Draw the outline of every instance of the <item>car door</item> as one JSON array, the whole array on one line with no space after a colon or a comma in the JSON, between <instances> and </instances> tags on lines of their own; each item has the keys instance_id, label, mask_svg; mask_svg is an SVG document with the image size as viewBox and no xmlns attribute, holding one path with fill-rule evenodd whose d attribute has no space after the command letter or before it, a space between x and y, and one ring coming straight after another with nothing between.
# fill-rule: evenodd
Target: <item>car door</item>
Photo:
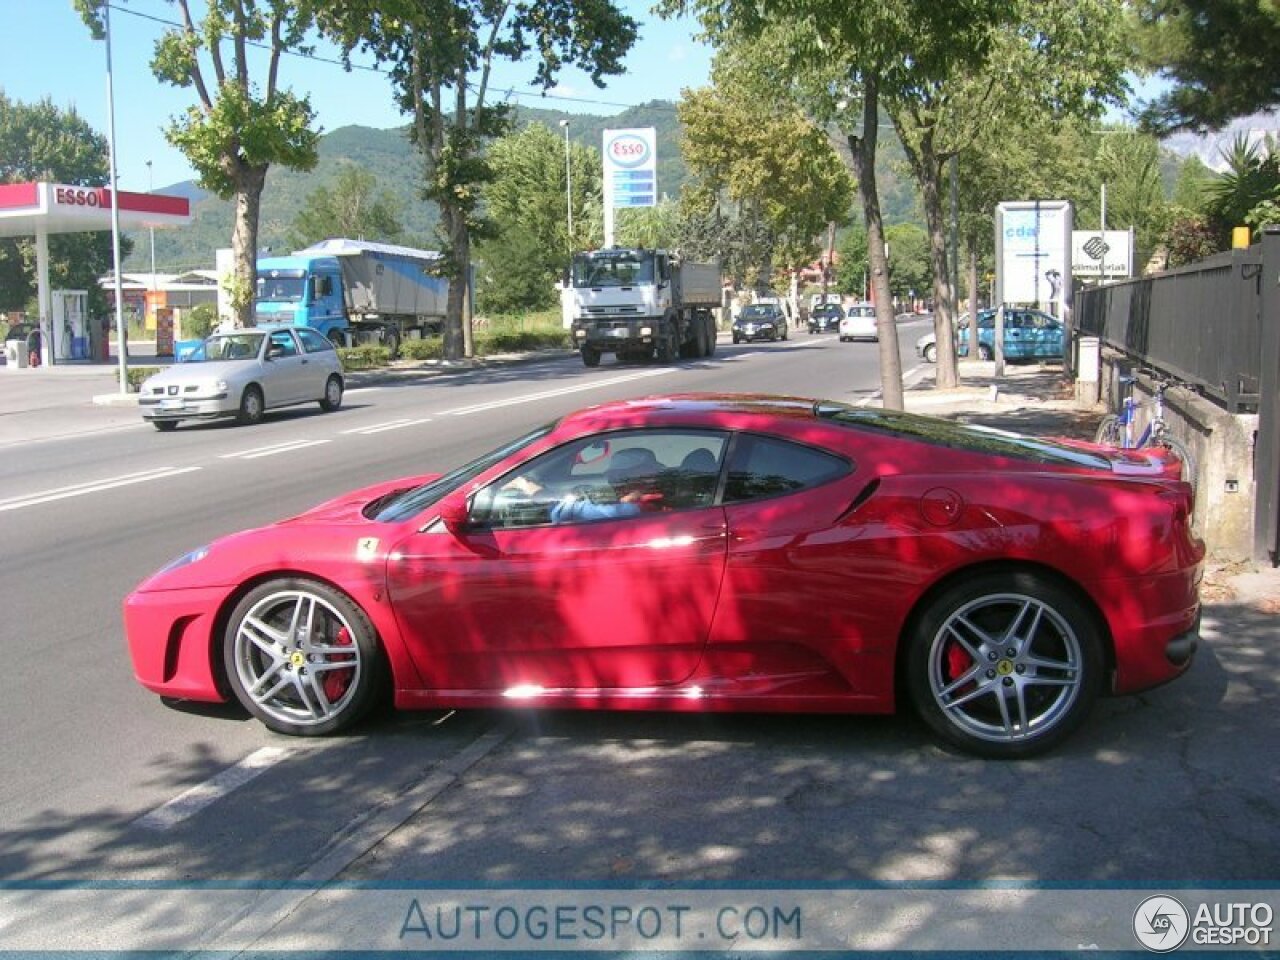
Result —
<instances>
[{"instance_id":1,"label":"car door","mask_svg":"<svg viewBox=\"0 0 1280 960\"><path fill-rule=\"evenodd\" d=\"M1013 359L1022 359L1029 355L1030 344L1027 337L1026 318L1026 312L1019 310L1006 311L1004 330L1004 353L1006 358Z\"/></svg>"},{"instance_id":2,"label":"car door","mask_svg":"<svg viewBox=\"0 0 1280 960\"><path fill-rule=\"evenodd\" d=\"M828 450L782 438L742 434L730 454L723 500L730 539L725 579L701 674L755 677L757 682L784 695L790 683L809 684L839 658L853 658L856 652L850 638L855 626L850 610L877 604L874 597L858 600L859 583L853 565L849 531L839 526L858 493L852 463Z\"/></svg>"},{"instance_id":3,"label":"car door","mask_svg":"<svg viewBox=\"0 0 1280 960\"><path fill-rule=\"evenodd\" d=\"M398 546L388 566L388 587L400 626L427 685L438 689L526 691L562 689L616 691L674 684L692 675L706 642L725 567L727 537L724 511L713 500L727 437L719 432L625 431L602 440L588 438L563 445L487 485L470 499L469 526L457 532L435 523ZM551 520L551 511L568 498L604 487L613 466L641 449L654 456L660 466L649 471L654 491L645 508L611 518ZM696 470L687 464L697 450L709 465Z\"/></svg>"},{"instance_id":4,"label":"car door","mask_svg":"<svg viewBox=\"0 0 1280 960\"><path fill-rule=\"evenodd\" d=\"M333 343L315 331L307 328L297 328L293 331L302 345L305 374L304 399L319 399L323 397L329 374L341 372L341 365Z\"/></svg>"},{"instance_id":5,"label":"car door","mask_svg":"<svg viewBox=\"0 0 1280 960\"><path fill-rule=\"evenodd\" d=\"M293 331L286 328L271 331L268 338L266 358L264 365L264 389L266 405L271 407L298 402L308 398L307 389L308 361L302 350Z\"/></svg>"}]
</instances>

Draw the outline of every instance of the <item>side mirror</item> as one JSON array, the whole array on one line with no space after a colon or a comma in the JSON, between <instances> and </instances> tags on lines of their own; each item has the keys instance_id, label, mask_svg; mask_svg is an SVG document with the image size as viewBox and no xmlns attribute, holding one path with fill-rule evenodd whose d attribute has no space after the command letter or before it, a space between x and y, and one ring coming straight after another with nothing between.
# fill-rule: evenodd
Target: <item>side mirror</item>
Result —
<instances>
[{"instance_id":1,"label":"side mirror","mask_svg":"<svg viewBox=\"0 0 1280 960\"><path fill-rule=\"evenodd\" d=\"M270 345L267 350L266 357L267 360L273 360L283 355L283 348L275 345Z\"/></svg>"},{"instance_id":2,"label":"side mirror","mask_svg":"<svg viewBox=\"0 0 1280 960\"><path fill-rule=\"evenodd\" d=\"M451 498L442 503L440 515L441 521L449 532L455 535L463 533L469 525L470 517L466 501L459 498Z\"/></svg>"}]
</instances>

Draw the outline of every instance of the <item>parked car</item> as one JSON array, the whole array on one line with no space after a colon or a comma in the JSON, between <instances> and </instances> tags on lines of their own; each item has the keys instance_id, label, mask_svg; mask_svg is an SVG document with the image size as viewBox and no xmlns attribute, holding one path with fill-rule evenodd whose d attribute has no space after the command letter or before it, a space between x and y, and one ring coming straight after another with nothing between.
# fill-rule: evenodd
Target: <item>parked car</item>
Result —
<instances>
[{"instance_id":1,"label":"parked car","mask_svg":"<svg viewBox=\"0 0 1280 960\"><path fill-rule=\"evenodd\" d=\"M878 340L878 332L874 305L870 303L859 303L850 306L839 324L839 337L842 342L861 340Z\"/></svg>"},{"instance_id":2,"label":"parked car","mask_svg":"<svg viewBox=\"0 0 1280 960\"><path fill-rule=\"evenodd\" d=\"M1005 310L1004 333L1004 356L1010 360L1033 359L1062 359L1065 339L1061 321L1050 315L1036 310L1017 308ZM978 312L978 358L984 360L994 359L994 342L995 309ZM936 336L931 332L920 337L916 342L916 354L928 362L935 363L937 357ZM968 313L956 321L958 356L968 356Z\"/></svg>"},{"instance_id":3,"label":"parked car","mask_svg":"<svg viewBox=\"0 0 1280 960\"><path fill-rule=\"evenodd\" d=\"M841 321L844 317L844 310L839 304L831 303L823 303L811 309L808 322L808 330L810 334L825 332L832 332L838 330Z\"/></svg>"},{"instance_id":4,"label":"parked car","mask_svg":"<svg viewBox=\"0 0 1280 960\"><path fill-rule=\"evenodd\" d=\"M896 411L788 397L692 394L605 403L543 426L450 472L382 482L333 499L294 519L229 536L178 558L136 588L123 604L128 647L139 683L164 697L213 702L234 698L275 732L317 736L348 728L384 696L402 708L513 707L782 712L885 713L909 702L940 736L976 754L1008 758L1039 753L1072 733L1101 694L1133 693L1171 680L1188 668L1196 648L1204 544L1191 533L1191 488L1179 480L1180 463L1162 449L1124 451L1007 433Z\"/></svg>"},{"instance_id":5,"label":"parked car","mask_svg":"<svg viewBox=\"0 0 1280 960\"><path fill-rule=\"evenodd\" d=\"M735 344L745 340L749 342L759 339L767 339L771 341L788 339L788 326L785 315L779 306L772 304L758 304L745 305L733 323L732 337Z\"/></svg>"},{"instance_id":6,"label":"parked car","mask_svg":"<svg viewBox=\"0 0 1280 960\"><path fill-rule=\"evenodd\" d=\"M244 425L259 422L267 410L308 402L318 402L324 412L340 408L344 389L343 370L335 347L327 338L308 328L285 327L272 330L250 329L214 334L206 339L182 361L143 381L138 396L142 417L161 431L173 430L181 420L235 417Z\"/></svg>"}]
</instances>

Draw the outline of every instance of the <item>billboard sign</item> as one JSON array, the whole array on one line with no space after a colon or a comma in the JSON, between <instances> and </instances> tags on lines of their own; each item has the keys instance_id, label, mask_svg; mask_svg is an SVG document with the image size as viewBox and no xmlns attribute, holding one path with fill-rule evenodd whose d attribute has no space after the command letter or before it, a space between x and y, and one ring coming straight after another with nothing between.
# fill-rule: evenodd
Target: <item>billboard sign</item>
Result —
<instances>
[{"instance_id":1,"label":"billboard sign","mask_svg":"<svg viewBox=\"0 0 1280 960\"><path fill-rule=\"evenodd\" d=\"M998 203L996 212L997 302L1014 304L1035 304L1058 315L1070 290L1072 271L1070 248L1072 225L1072 208L1068 201L1019 201Z\"/></svg>"},{"instance_id":2,"label":"billboard sign","mask_svg":"<svg viewBox=\"0 0 1280 960\"><path fill-rule=\"evenodd\" d=\"M604 189L606 206L614 208L655 206L656 200L656 132L654 128L636 128L620 130L604 130L603 135Z\"/></svg>"},{"instance_id":3,"label":"billboard sign","mask_svg":"<svg viewBox=\"0 0 1280 960\"><path fill-rule=\"evenodd\" d=\"M1132 229L1128 230L1086 231L1074 230L1071 235L1072 270L1075 277L1090 277L1127 278L1133 276L1133 260L1134 238Z\"/></svg>"}]
</instances>

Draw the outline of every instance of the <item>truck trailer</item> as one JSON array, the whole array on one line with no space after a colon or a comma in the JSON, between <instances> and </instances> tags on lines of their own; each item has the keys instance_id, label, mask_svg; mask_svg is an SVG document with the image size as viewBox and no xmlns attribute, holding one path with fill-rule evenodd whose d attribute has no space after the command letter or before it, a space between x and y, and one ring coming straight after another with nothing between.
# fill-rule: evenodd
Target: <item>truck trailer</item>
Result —
<instances>
[{"instance_id":1,"label":"truck trailer","mask_svg":"<svg viewBox=\"0 0 1280 960\"><path fill-rule=\"evenodd\" d=\"M611 248L574 255L569 278L572 290L572 335L586 367L596 367L605 353L613 353L622 361L641 362L653 359L666 364L679 357L694 358L713 355L716 343L715 311L722 304L722 279L718 263L693 263L665 250Z\"/></svg>"},{"instance_id":2,"label":"truck trailer","mask_svg":"<svg viewBox=\"0 0 1280 960\"><path fill-rule=\"evenodd\" d=\"M283 324L312 327L340 347L371 343L385 345L395 357L403 340L441 332L448 299L448 279L435 275L442 258L438 252L334 237L284 257L270 257L258 259L255 322L260 326Z\"/></svg>"}]
</instances>

